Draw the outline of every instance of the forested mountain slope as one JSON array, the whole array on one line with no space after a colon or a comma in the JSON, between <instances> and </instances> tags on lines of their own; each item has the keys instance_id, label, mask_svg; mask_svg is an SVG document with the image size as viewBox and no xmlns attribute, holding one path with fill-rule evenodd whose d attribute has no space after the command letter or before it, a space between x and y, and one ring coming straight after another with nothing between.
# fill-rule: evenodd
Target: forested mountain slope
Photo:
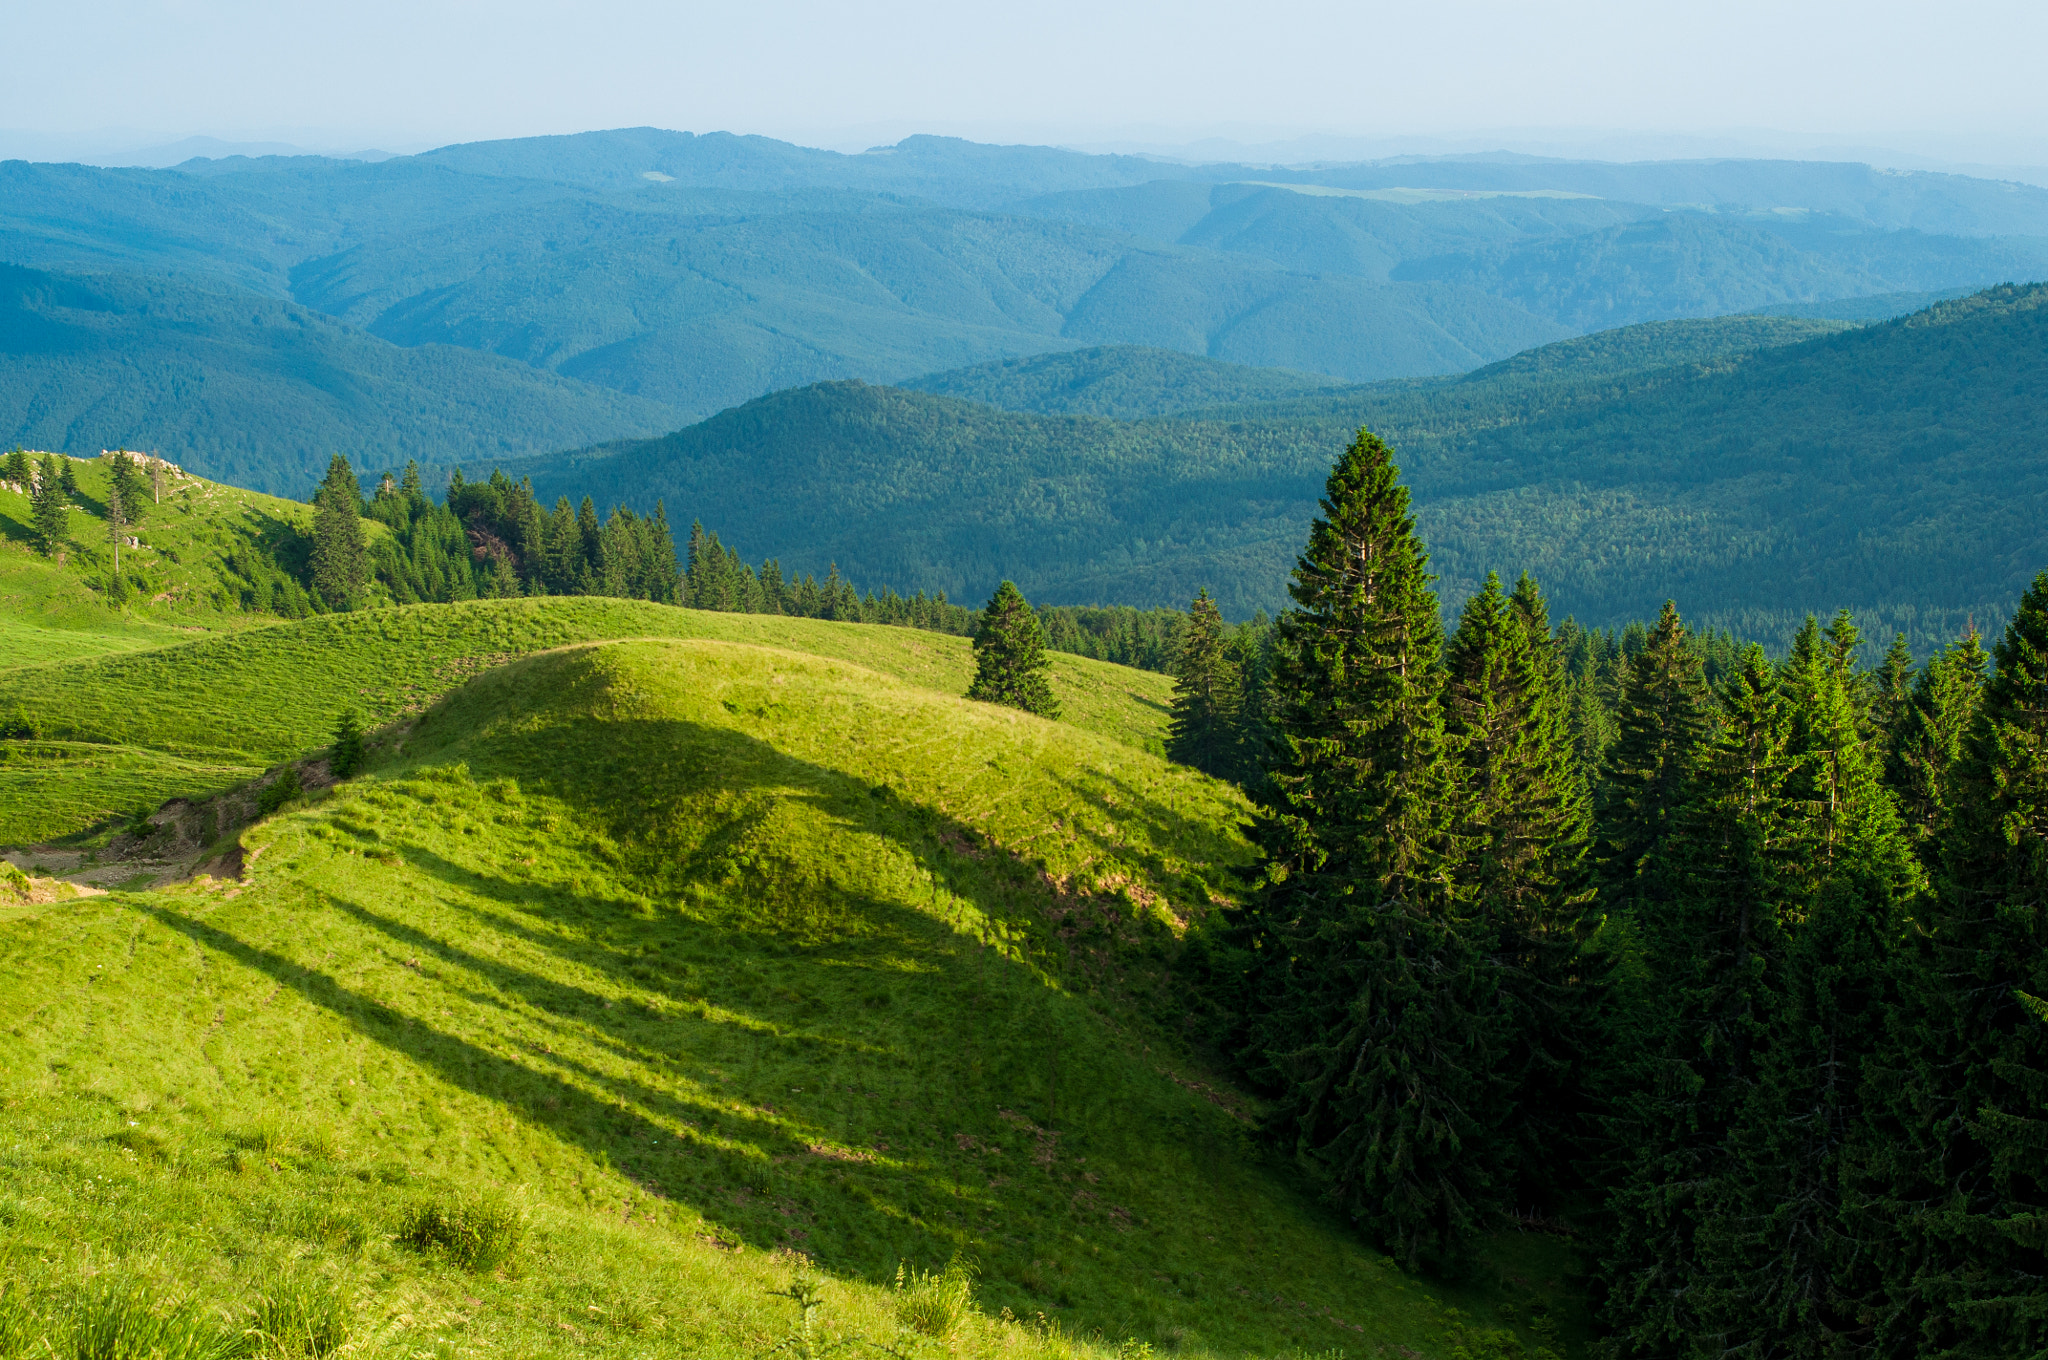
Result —
<instances>
[{"instance_id":1,"label":"forested mountain slope","mask_svg":"<svg viewBox=\"0 0 2048 1360\"><path fill-rule=\"evenodd\" d=\"M334 451L347 450L371 466L529 456L631 431L650 433L675 425L676 413L656 402L566 378L508 359L453 346L399 347L292 303L130 275L64 275L0 265L0 425L12 442L91 455L104 448L139 447L213 478L272 493L304 496Z\"/></svg>"},{"instance_id":2,"label":"forested mountain slope","mask_svg":"<svg viewBox=\"0 0 2048 1360\"><path fill-rule=\"evenodd\" d=\"M1535 570L1561 612L1601 625L1644 617L1675 595L1698 621L1781 642L1807 611L1852 606L1873 630L1904 629L1921 652L1951 638L1973 614L1986 627L2015 592L2044 502L2042 364L2048 361L2048 288L1997 290L1866 329L1762 317L1632 328L1537 351L1457 380L1380 385L1143 422L1023 414L921 393L834 383L777 394L658 440L607 446L533 469L542 492L585 491L700 517L750 558L762 557L972 599L1009 575L1043 601L1181 604L1206 584L1233 614L1275 608L1331 452L1366 424L1395 442L1449 601L1470 592L1489 568Z\"/></svg>"},{"instance_id":3,"label":"forested mountain slope","mask_svg":"<svg viewBox=\"0 0 2048 1360\"><path fill-rule=\"evenodd\" d=\"M1083 414L1130 420L1204 407L1305 395L1340 385L1335 380L1311 374L1230 364L1171 350L1134 346L1106 346L995 362L931 374L895 384L905 389L974 400L1007 410L1045 414Z\"/></svg>"}]
</instances>

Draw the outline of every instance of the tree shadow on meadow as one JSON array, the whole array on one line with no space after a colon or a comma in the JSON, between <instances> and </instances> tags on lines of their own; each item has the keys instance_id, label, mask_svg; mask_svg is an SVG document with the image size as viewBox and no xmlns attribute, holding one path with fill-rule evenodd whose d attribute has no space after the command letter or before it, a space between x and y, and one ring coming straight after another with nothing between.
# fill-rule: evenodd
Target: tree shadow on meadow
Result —
<instances>
[{"instance_id":1,"label":"tree shadow on meadow","mask_svg":"<svg viewBox=\"0 0 2048 1360\"><path fill-rule=\"evenodd\" d=\"M955 1252L1030 1260L1044 1235L1130 1225L1102 1171L1131 1156L1155 1156L1160 1127L1173 1128L1177 1155L1214 1165L1243 1138L1239 1125L1153 1074L1130 1022L1075 995L1157 993L1171 937L1134 922L1126 901L1074 892L964 823L885 786L801 760L739 731L681 720L581 722L462 744L469 771L459 791L432 767L393 775L434 782L480 809L449 808L444 825L490 807L500 824L535 812L537 837L554 814L526 802L534 794L575 813L581 861L604 869L551 881L521 862L513 837L422 836L361 800L338 805L327 825L436 884L373 902L323 891L322 903L369 934L389 968L411 970L436 993L431 1006L388 1002L207 923L159 907L162 920L276 980L469 1093L498 1102L751 1246L800 1248L830 1267L885 1280L900 1259L938 1263ZM1125 780L1064 785L1105 820L1147 819L1148 844L1196 827ZM772 844L776 809L832 831L829 846L857 858L852 867L803 863ZM428 1017L454 1005L487 1013L489 1048ZM1106 839L1100 849L1146 874L1155 862ZM630 779L591 754L632 751ZM489 781L508 778L519 794L494 803Z\"/></svg>"}]
</instances>

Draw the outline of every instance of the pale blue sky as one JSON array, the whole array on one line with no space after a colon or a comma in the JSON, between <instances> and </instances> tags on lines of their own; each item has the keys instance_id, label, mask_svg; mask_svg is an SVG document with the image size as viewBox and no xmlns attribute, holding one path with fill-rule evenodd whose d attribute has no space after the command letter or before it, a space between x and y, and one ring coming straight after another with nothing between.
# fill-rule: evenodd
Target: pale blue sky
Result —
<instances>
[{"instance_id":1,"label":"pale blue sky","mask_svg":"<svg viewBox=\"0 0 2048 1360\"><path fill-rule=\"evenodd\" d=\"M752 131L851 150L918 131L1078 145L1171 147L1206 137L1282 145L1310 133L1365 154L1411 144L1608 148L1608 155L1894 149L1949 161L2048 165L2047 5L1986 0L1671 4L1647 0L1417 3L1046 0L998 6L956 3L536 3L526 0L359 0L344 7L187 0L60 5L4 0L7 55L0 142L136 144L196 134L356 149L648 124L681 129Z\"/></svg>"}]
</instances>

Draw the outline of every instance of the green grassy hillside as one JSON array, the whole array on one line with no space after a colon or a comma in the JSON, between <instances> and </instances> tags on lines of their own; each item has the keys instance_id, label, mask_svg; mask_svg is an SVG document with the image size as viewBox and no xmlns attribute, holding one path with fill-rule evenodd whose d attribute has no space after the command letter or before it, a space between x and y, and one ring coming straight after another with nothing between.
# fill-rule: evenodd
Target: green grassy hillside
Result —
<instances>
[{"instance_id":1,"label":"green grassy hillside","mask_svg":"<svg viewBox=\"0 0 2048 1360\"><path fill-rule=\"evenodd\" d=\"M848 661L940 693L963 694L974 672L969 639L903 628L718 613L624 600L560 597L417 606L333 615L138 652L0 672L0 716L21 710L50 741L21 744L0 767L0 845L65 836L174 796L203 797L260 769L326 746L339 713L351 708L373 724L416 712L476 674L516 656L575 643L631 637L705 638L763 644ZM1069 724L1141 750L1160 751L1172 681L1166 676L1054 652L1052 676ZM111 786L95 761L124 761L125 781Z\"/></svg>"},{"instance_id":2,"label":"green grassy hillside","mask_svg":"<svg viewBox=\"0 0 2048 1360\"><path fill-rule=\"evenodd\" d=\"M30 499L10 483L0 483L0 669L171 644L201 633L257 626L275 619L243 612L241 594L246 585L227 566L236 548L254 546L273 551L310 526L311 507L166 469L161 497L155 495L129 533L142 546L121 548L119 569L125 583L125 602L110 603L115 554L104 521L111 472L103 459L70 459L78 493L70 510L68 536L55 557L45 557L32 546Z\"/></svg>"},{"instance_id":3,"label":"green grassy hillside","mask_svg":"<svg viewBox=\"0 0 2048 1360\"><path fill-rule=\"evenodd\" d=\"M387 736L366 777L294 804L243 835L249 880L16 909L0 926L0 1112L0 1249L11 1263L0 1306L6 1340L133 1322L146 1306L199 1330L298 1317L372 1355L763 1356L799 1322L791 1282L814 1268L822 1303L809 1344L860 1336L908 1355L1214 1355L1515 1355L1580 1339L1553 1241L1505 1238L1458 1291L1403 1278L1262 1155L1249 1132L1258 1108L1187 1056L1171 960L1245 857L1233 791L1108 736L954 698L843 660L700 638L559 648L487 672ZM978 1266L977 1308L957 1318L918 1276L956 1258Z\"/></svg>"}]
</instances>

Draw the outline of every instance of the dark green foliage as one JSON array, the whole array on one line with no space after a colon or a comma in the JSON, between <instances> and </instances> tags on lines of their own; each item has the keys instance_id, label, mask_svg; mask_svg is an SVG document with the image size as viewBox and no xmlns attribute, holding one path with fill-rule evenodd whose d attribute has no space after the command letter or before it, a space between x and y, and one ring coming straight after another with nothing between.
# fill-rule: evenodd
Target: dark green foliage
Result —
<instances>
[{"instance_id":1,"label":"dark green foliage","mask_svg":"<svg viewBox=\"0 0 2048 1360\"><path fill-rule=\"evenodd\" d=\"M1156 672L1171 673L1179 651L1184 616L1178 609L1139 609L1129 606L1041 606L1037 608L1050 648Z\"/></svg>"},{"instance_id":2,"label":"dark green foliage","mask_svg":"<svg viewBox=\"0 0 2048 1360\"><path fill-rule=\"evenodd\" d=\"M2048 1027L2037 1000L2048 993L2048 713L2048 572L2035 578L1996 649L1995 663L1952 769L1937 831L1936 907L1902 972L1907 995L1880 1060L1883 1119L1869 1145L1859 1189L1869 1198L1868 1236L1886 1269L1881 1296L1871 1301L1884 1354L1951 1357L2039 1355L2048 1337L2048 1164Z\"/></svg>"},{"instance_id":3,"label":"dark green foliage","mask_svg":"<svg viewBox=\"0 0 2048 1360\"><path fill-rule=\"evenodd\" d=\"M30 486L32 479L32 470L31 461L25 451L18 445L4 458L4 463L0 463L0 475L24 491Z\"/></svg>"},{"instance_id":4,"label":"dark green foliage","mask_svg":"<svg viewBox=\"0 0 2048 1360\"><path fill-rule=\"evenodd\" d=\"M1226 650L1222 618L1205 588L1191 602L1174 669L1176 681L1166 749L1169 758L1228 780L1242 777L1241 730L1242 690L1238 665Z\"/></svg>"},{"instance_id":5,"label":"dark green foliage","mask_svg":"<svg viewBox=\"0 0 2048 1360\"><path fill-rule=\"evenodd\" d=\"M45 455L37 468L31 498L31 529L37 548L46 556L54 556L67 537L71 501L64 488L64 474L68 469L68 460Z\"/></svg>"},{"instance_id":6,"label":"dark green foliage","mask_svg":"<svg viewBox=\"0 0 2048 1360\"><path fill-rule=\"evenodd\" d=\"M1894 996L1892 959L1903 938L1906 907L1923 885L1867 733L1847 650L1840 645L1799 648L1781 669L1782 775L1750 803L1747 828L1768 871L1746 909L1775 916L1771 933L1757 931L1764 968L1749 1025L1735 1043L1753 1046L1735 1079L1749 1083L1728 1134L1725 1171L1706 1203L1697 1294L1706 1343L1721 1354L1829 1356L1864 1342L1872 1332L1865 1308L1873 1264L1858 1240L1864 1227L1842 1194L1848 1151L1862 1140L1866 1126L1864 1064L1879 1039ZM1839 618L1830 635L1837 643L1850 632Z\"/></svg>"},{"instance_id":7,"label":"dark green foliage","mask_svg":"<svg viewBox=\"0 0 2048 1360\"><path fill-rule=\"evenodd\" d=\"M1949 770L1958 757L1985 684L1989 658L1974 628L1930 661L1916 679L1903 705L1892 699L1895 714L1887 735L1888 757L1884 774L1896 796L1914 845L1930 866L1940 855L1934 839L1943 822Z\"/></svg>"},{"instance_id":8,"label":"dark green foliage","mask_svg":"<svg viewBox=\"0 0 2048 1360\"><path fill-rule=\"evenodd\" d=\"M1057 719L1061 709L1049 686L1043 632L1034 611L1012 582L1003 581L984 609L972 642L978 670L965 696L971 699L1016 707L1049 719Z\"/></svg>"},{"instance_id":9,"label":"dark green foliage","mask_svg":"<svg viewBox=\"0 0 2048 1360\"><path fill-rule=\"evenodd\" d=\"M122 450L108 453L110 491L108 508L111 513L118 506L120 521L124 526L139 524L151 502L149 483L137 465L140 455L131 455Z\"/></svg>"},{"instance_id":10,"label":"dark green foliage","mask_svg":"<svg viewBox=\"0 0 2048 1360\"><path fill-rule=\"evenodd\" d=\"M282 768L279 774L259 791L256 802L259 813L265 816L273 814L302 792L302 783L298 767L288 764Z\"/></svg>"},{"instance_id":11,"label":"dark green foliage","mask_svg":"<svg viewBox=\"0 0 2048 1360\"><path fill-rule=\"evenodd\" d=\"M364 734L360 719L354 709L344 709L337 717L334 728L334 738L329 754L329 769L334 779L343 780L353 777L362 767L365 757Z\"/></svg>"},{"instance_id":12,"label":"dark green foliage","mask_svg":"<svg viewBox=\"0 0 2048 1360\"><path fill-rule=\"evenodd\" d=\"M1466 906L1452 880L1451 787L1439 699L1442 636L1425 556L1388 448L1363 430L1333 469L1291 589L1297 606L1282 617L1269 707L1278 741L1269 803L1255 826L1268 866L1242 928L1251 953L1249 1066L1276 1093L1279 1130L1323 1178L1334 1201L1410 1264L1454 1265L1503 1206L1503 1159L1490 1132L1504 1105L1485 1068L1491 1034L1480 993L1488 980Z\"/></svg>"},{"instance_id":13,"label":"dark green foliage","mask_svg":"<svg viewBox=\"0 0 2048 1360\"><path fill-rule=\"evenodd\" d=\"M356 600L369 580L369 562L361 521L361 492L356 478L345 457L336 453L314 498L314 524L311 563L312 585L330 608L349 608Z\"/></svg>"},{"instance_id":14,"label":"dark green foliage","mask_svg":"<svg viewBox=\"0 0 2048 1360\"><path fill-rule=\"evenodd\" d=\"M1642 650L1629 659L1621 676L1614 716L1614 737L1604 756L1599 793L1599 839L1596 855L1604 892L1616 906L1655 892L1653 858L1671 832L1689 793L1690 763L1711 728L1704 666L1672 603L1667 602ZM1758 685L1755 658L1745 667L1740 683Z\"/></svg>"},{"instance_id":15,"label":"dark green foliage","mask_svg":"<svg viewBox=\"0 0 2048 1360\"><path fill-rule=\"evenodd\" d=\"M1477 590L1490 566L1516 560L1543 579L1555 607L1588 627L1617 627L1675 596L1696 621L1783 648L1808 612L1852 600L1862 618L1923 652L1960 632L1966 617L1993 618L2024 583L2010 564L2026 555L2038 472L2028 452L2048 438L2041 410L2023 395L2048 385L2048 287L1993 291L1913 318L1841 333L1773 330L1795 324L1752 317L1650 325L1566 341L1457 378L1395 383L1129 423L1082 416L1007 413L945 397L837 383L777 393L658 440L602 447L533 470L544 493L594 494L649 509L658 494L733 530L730 541L752 555L803 544L800 566L976 597L1008 574L1037 601L1181 604L1206 583L1228 619L1275 607L1333 446L1367 423L1407 450L1433 564L1456 599ZM1012 508L997 521L973 509L994 501ZM1904 523L1927 524L1926 537L1905 537Z\"/></svg>"},{"instance_id":16,"label":"dark green foliage","mask_svg":"<svg viewBox=\"0 0 2048 1360\"><path fill-rule=\"evenodd\" d=\"M1588 1108L1582 1092L1590 1061L1583 1045L1590 1016L1582 986L1580 950L1590 920L1590 808L1576 768L1559 659L1553 647L1545 604L1534 581L1524 574L1510 597L1491 573L1483 590L1468 601L1446 654L1445 729L1456 772L1454 835L1458 859L1454 878L1472 916L1471 937L1482 953L1495 997L1497 1039L1487 1065L1494 1080L1509 1091L1516 1113L1510 1123L1524 1202L1555 1201L1556 1191L1570 1182L1568 1149L1583 1137Z\"/></svg>"}]
</instances>

